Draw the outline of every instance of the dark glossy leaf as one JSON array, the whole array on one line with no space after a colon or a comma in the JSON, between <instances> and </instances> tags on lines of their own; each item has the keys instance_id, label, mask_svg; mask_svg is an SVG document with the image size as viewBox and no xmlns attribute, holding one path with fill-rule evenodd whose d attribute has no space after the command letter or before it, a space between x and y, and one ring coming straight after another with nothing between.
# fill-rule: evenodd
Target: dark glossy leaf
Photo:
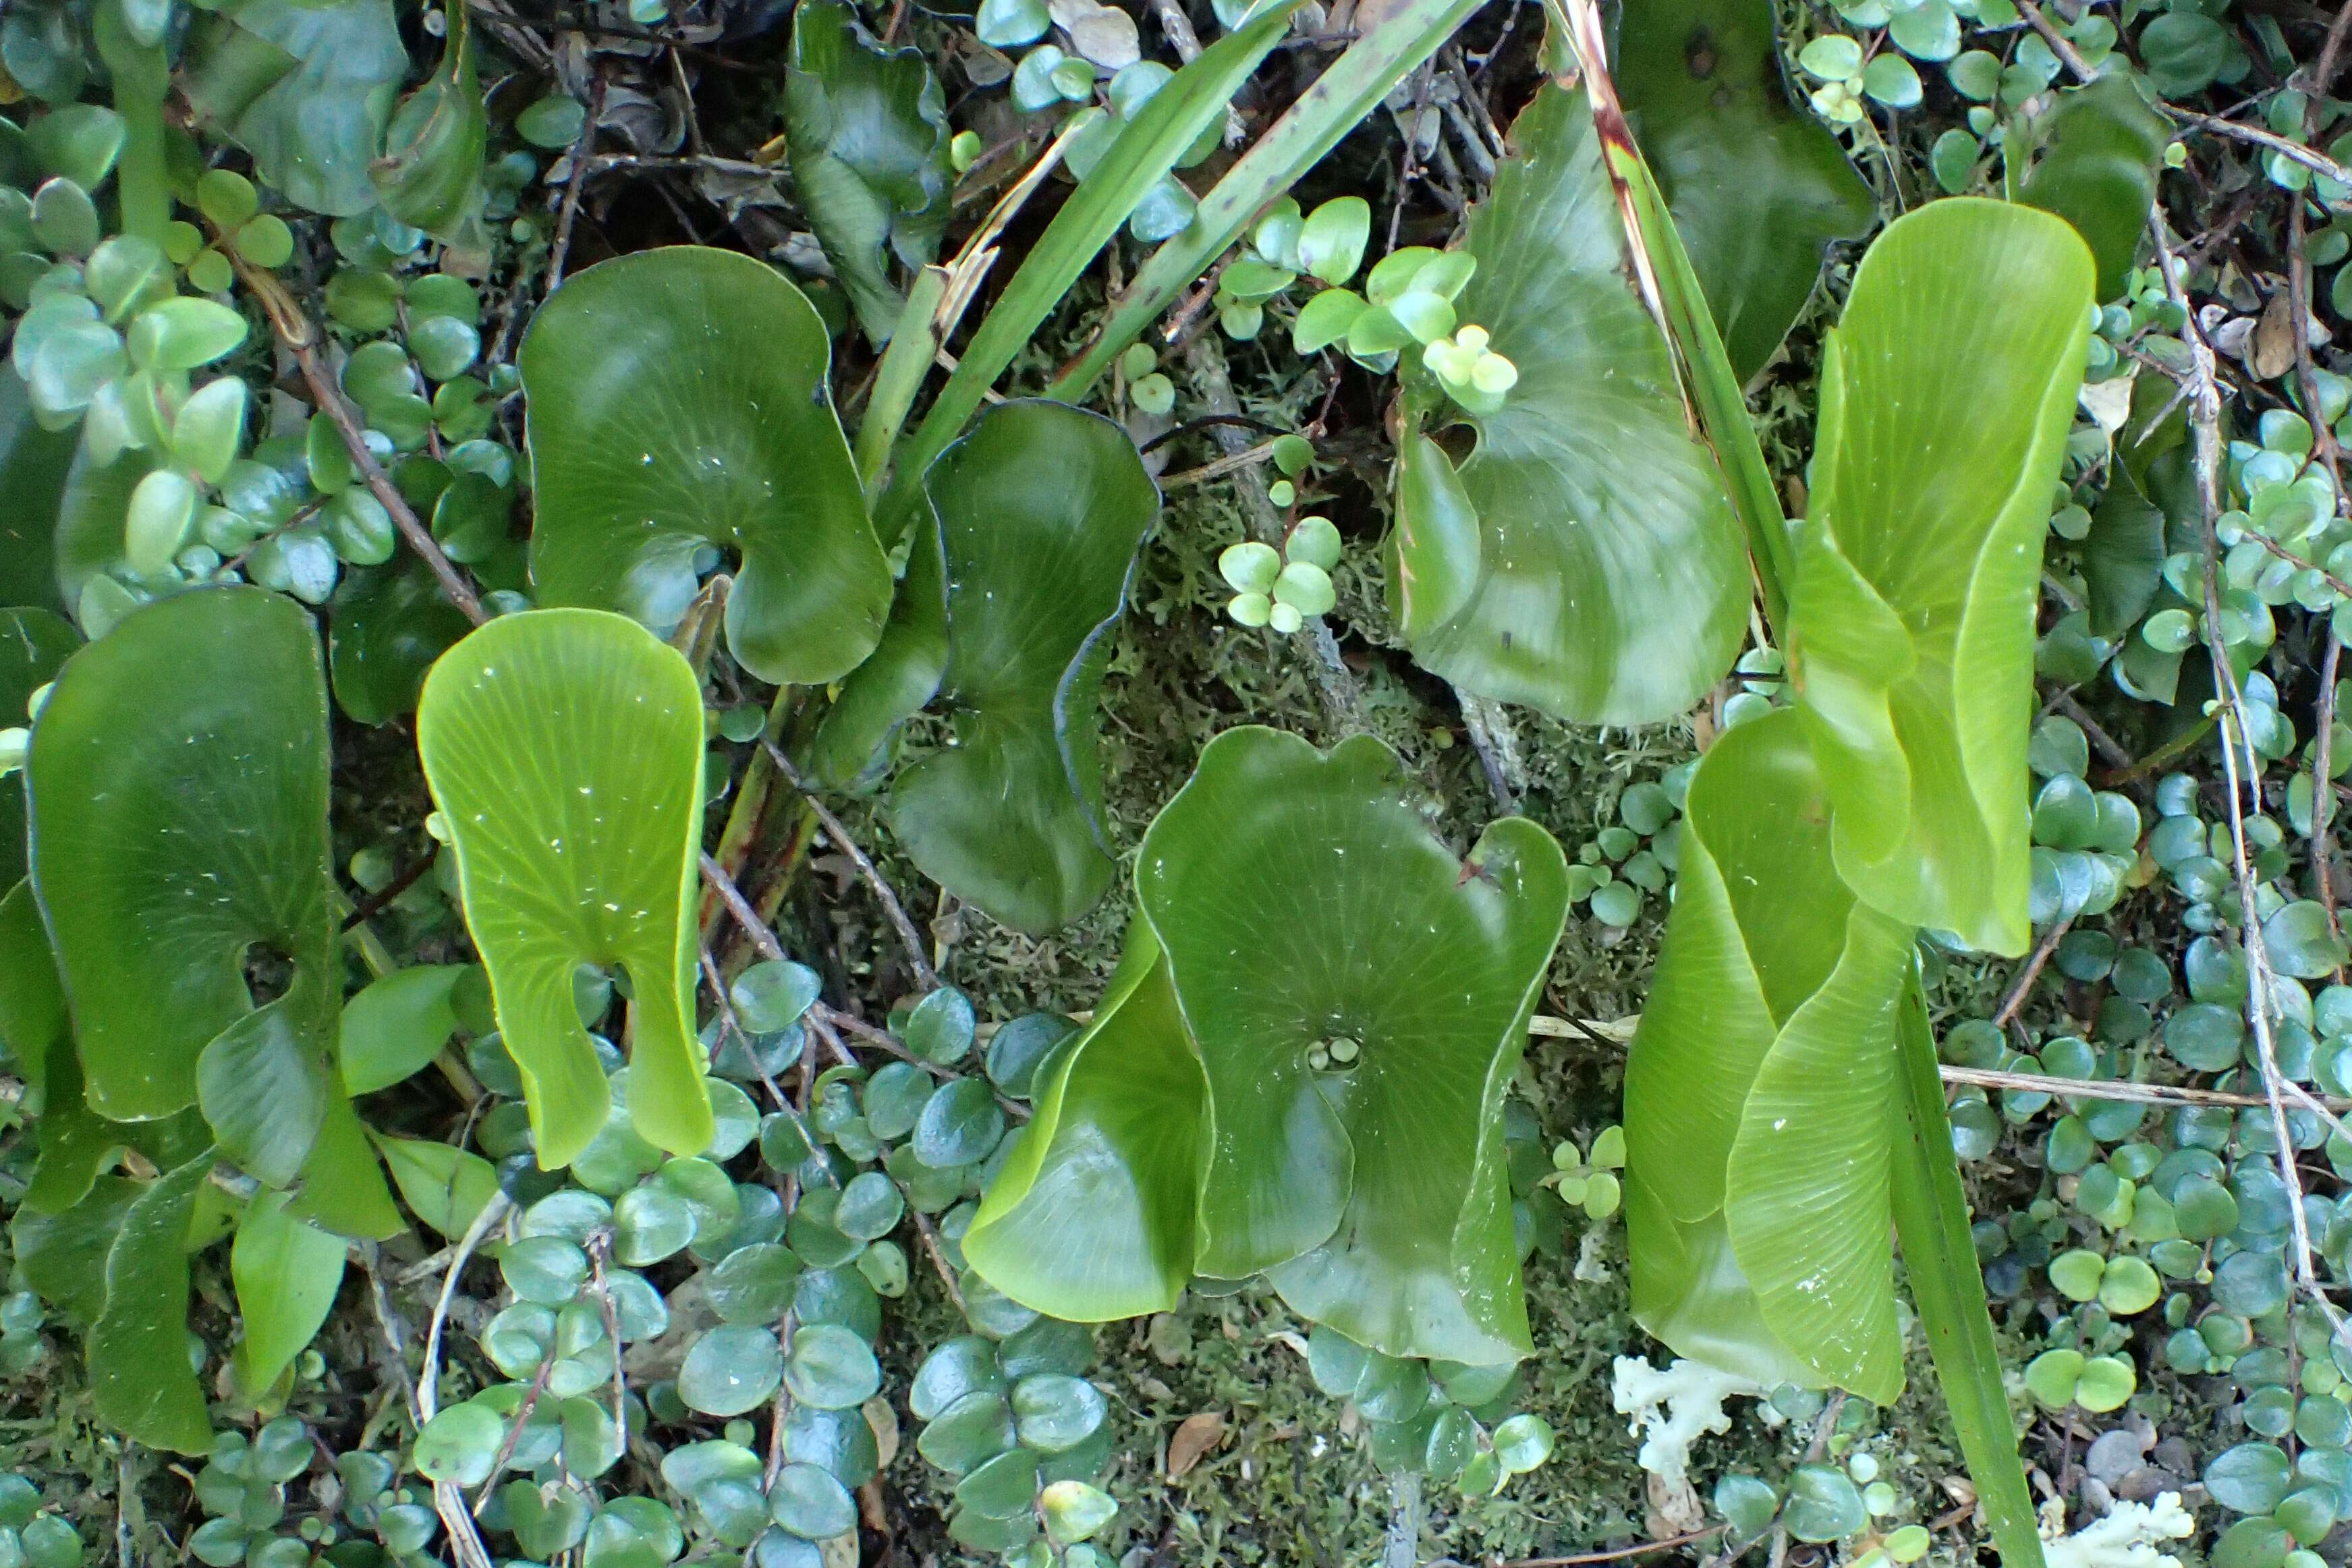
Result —
<instances>
[{"instance_id":1,"label":"dark glossy leaf","mask_svg":"<svg viewBox=\"0 0 2352 1568\"><path fill-rule=\"evenodd\" d=\"M2016 188L2019 200L2066 218L2090 246L2096 264L2095 298L2115 299L2123 289L2151 208L2172 127L2146 100L2130 72L2113 74L2058 94L2054 107L2032 123L2032 134L2040 153Z\"/></svg>"},{"instance_id":2,"label":"dark glossy leaf","mask_svg":"<svg viewBox=\"0 0 2352 1568\"><path fill-rule=\"evenodd\" d=\"M1415 660L1467 689L1580 722L1649 722L1684 710L1729 668L1743 629L1749 589L1741 536L1712 455L1690 435L1666 342L1637 295L1624 285L1625 253L1616 205L1581 96L1546 88L1513 129L1518 154L1500 166L1491 196L1473 212L1467 243L1480 268L1455 303L1458 319L1487 328L1494 350L1517 364L1520 376L1498 412L1475 419L1478 448L1459 468L1459 492L1480 522L1476 583L1461 611L1414 641ZM1422 559L1460 532L1407 516L1400 521L1394 569L1419 582L1468 575L1460 561Z\"/></svg>"},{"instance_id":3,"label":"dark glossy leaf","mask_svg":"<svg viewBox=\"0 0 2352 1568\"><path fill-rule=\"evenodd\" d=\"M2032 208L1962 196L1934 202L1891 225L1859 267L1842 322L1828 339L1811 495L1786 639L1793 686L1834 805L1837 871L1864 901L1901 922L1951 931L1973 947L2016 955L2028 946L2028 724L2041 542L2081 379L2091 310L2092 257L2069 226Z\"/></svg>"},{"instance_id":4,"label":"dark glossy leaf","mask_svg":"<svg viewBox=\"0 0 2352 1568\"><path fill-rule=\"evenodd\" d=\"M725 611L730 649L752 674L776 683L824 682L848 673L875 647L892 595L891 576L866 515L861 488L826 390L831 347L820 318L795 287L774 269L736 253L681 246L607 260L572 278L534 320L520 351L538 509L530 566L542 603L622 609L666 636L698 590L692 557L706 543L739 552L741 563Z\"/></svg>"},{"instance_id":5,"label":"dark glossy leaf","mask_svg":"<svg viewBox=\"0 0 2352 1568\"><path fill-rule=\"evenodd\" d=\"M867 35L854 8L837 0L801 0L794 16L786 91L786 134L793 187L871 342L879 344L890 338L904 301L887 275L890 258L918 268L936 259L953 175L947 153L948 129L941 89L920 48L883 48Z\"/></svg>"},{"instance_id":6,"label":"dark glossy leaf","mask_svg":"<svg viewBox=\"0 0 2352 1568\"><path fill-rule=\"evenodd\" d=\"M0 608L0 729L28 724L26 703L34 691L52 679L82 639L67 621L49 611L34 608ZM0 780L0 887L13 886L26 872L25 798L22 779L13 776ZM0 488L10 483L8 473L0 467ZM0 552L10 550L0 524Z\"/></svg>"},{"instance_id":7,"label":"dark glossy leaf","mask_svg":"<svg viewBox=\"0 0 2352 1568\"><path fill-rule=\"evenodd\" d=\"M227 1154L248 1173L276 1186L294 1180L339 1089L331 1069L339 991L327 821L328 753L324 681L314 629L297 604L254 587L187 592L144 606L68 662L34 731L26 774L34 820L33 874L73 1011L91 1107L116 1120L163 1117L198 1100ZM256 1009L245 967L253 950L291 968L280 995Z\"/></svg>"},{"instance_id":8,"label":"dark glossy leaf","mask_svg":"<svg viewBox=\"0 0 2352 1568\"><path fill-rule=\"evenodd\" d=\"M2093 635L2116 638L2135 627L2152 604L2160 583L2167 553L2165 512L2143 495L2137 481L2119 468L2092 514L2092 527L2079 547Z\"/></svg>"},{"instance_id":9,"label":"dark glossy leaf","mask_svg":"<svg viewBox=\"0 0 2352 1568\"><path fill-rule=\"evenodd\" d=\"M1827 245L1865 234L1875 218L1875 203L1831 131L1790 100L1777 52L1770 0L1632 0L1620 19L1615 80L1738 378L1744 382L1761 370L1803 309L1819 277Z\"/></svg>"},{"instance_id":10,"label":"dark glossy leaf","mask_svg":"<svg viewBox=\"0 0 2352 1568\"><path fill-rule=\"evenodd\" d=\"M212 1436L205 1398L187 1357L189 1281L185 1245L192 1203L214 1165L208 1151L144 1186L124 1213L121 1228L105 1253L105 1308L89 1332L87 1347L93 1392L100 1415L128 1436L151 1446L192 1454L209 1451Z\"/></svg>"},{"instance_id":11,"label":"dark glossy leaf","mask_svg":"<svg viewBox=\"0 0 2352 1568\"><path fill-rule=\"evenodd\" d=\"M1515 1360L1528 1350L1502 1158L1501 1100L1567 909L1566 862L1548 833L1518 817L1491 825L1465 862L1447 849L1398 790L1396 756L1370 737L1351 738L1327 754L1280 731L1244 726L1211 741L1190 781L1153 823L1138 857L1138 903L1160 943L1208 1081L1210 1116L1194 1272L1236 1279L1265 1269L1295 1310L1391 1355L1437 1355L1479 1363ZM1354 1066L1318 1071L1308 1054L1336 1039L1356 1047Z\"/></svg>"},{"instance_id":12,"label":"dark glossy leaf","mask_svg":"<svg viewBox=\"0 0 2352 1568\"><path fill-rule=\"evenodd\" d=\"M940 691L955 720L956 742L900 773L891 795L891 826L918 867L951 892L1016 929L1045 931L1075 918L1101 898L1115 872L1102 816L1096 694L1137 552L1157 516L1160 497L1123 429L1105 418L1054 403L1026 402L1000 405L936 463L925 483L944 557L950 656Z\"/></svg>"},{"instance_id":13,"label":"dark glossy leaf","mask_svg":"<svg viewBox=\"0 0 2352 1568\"><path fill-rule=\"evenodd\" d=\"M21 1208L11 1223L9 1239L29 1286L82 1326L94 1323L105 1307L106 1253L121 1228L130 1206L142 1190L141 1184L120 1175L97 1175L83 1195L71 1205L55 1212Z\"/></svg>"},{"instance_id":14,"label":"dark glossy leaf","mask_svg":"<svg viewBox=\"0 0 2352 1568\"><path fill-rule=\"evenodd\" d=\"M557 1170L578 1157L603 1127L612 1100L605 1076L573 1000L574 973L583 963L625 968L633 985L630 1119L640 1136L677 1154L699 1154L716 1131L695 1042L692 990L702 796L703 713L698 680L684 658L626 618L594 610L539 610L493 619L446 655L426 679L418 711L418 746L426 776L449 831L469 928L488 975L501 1036L522 1075L541 1166Z\"/></svg>"},{"instance_id":15,"label":"dark glossy leaf","mask_svg":"<svg viewBox=\"0 0 2352 1568\"><path fill-rule=\"evenodd\" d=\"M463 637L470 626L462 612L448 602L422 560L404 558L373 573L347 574L335 600L329 626L329 663L335 700L345 714L362 724L379 725L414 710L425 674L435 659Z\"/></svg>"},{"instance_id":16,"label":"dark glossy leaf","mask_svg":"<svg viewBox=\"0 0 2352 1568\"><path fill-rule=\"evenodd\" d=\"M408 60L390 0L351 0L321 7L295 0L229 0L200 19L190 38L184 67L188 95L203 121L252 153L261 181L299 205L331 216L365 212L379 200L368 169L381 149Z\"/></svg>"}]
</instances>

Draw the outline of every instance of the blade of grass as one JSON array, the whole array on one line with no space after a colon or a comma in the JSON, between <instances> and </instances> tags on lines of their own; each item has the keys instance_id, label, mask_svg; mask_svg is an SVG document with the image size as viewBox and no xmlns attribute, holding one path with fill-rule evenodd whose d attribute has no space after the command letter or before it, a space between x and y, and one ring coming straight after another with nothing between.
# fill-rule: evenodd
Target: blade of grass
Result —
<instances>
[{"instance_id":1,"label":"blade of grass","mask_svg":"<svg viewBox=\"0 0 2352 1568\"><path fill-rule=\"evenodd\" d=\"M1897 1027L1903 1121L1895 1141L1892 1177L1893 1207L1907 1277L1956 1434L2005 1568L2044 1568L2042 1543L2017 1442L1946 1108L1933 1035L1916 972L1903 992Z\"/></svg>"},{"instance_id":2,"label":"blade of grass","mask_svg":"<svg viewBox=\"0 0 2352 1568\"><path fill-rule=\"evenodd\" d=\"M1796 570L1787 521L1747 409L1744 395L1664 198L1630 131L1607 68L1599 15L1592 0L1547 0L1557 23L1577 50L1595 129L1616 194L1645 299L1672 346L1682 374L1685 396L1724 473L1727 493L1747 533L1769 623L1777 640L1785 633L1786 594Z\"/></svg>"},{"instance_id":3,"label":"blade of grass","mask_svg":"<svg viewBox=\"0 0 2352 1568\"><path fill-rule=\"evenodd\" d=\"M1169 174L1204 128L1223 119L1228 104L1282 35L1300 0L1282 0L1207 50L1162 86L1107 150L1100 163L1062 207L982 321L951 375L898 461L876 516L878 533L887 541L896 539L917 502L921 477L934 458L957 437L995 382L1149 191Z\"/></svg>"},{"instance_id":4,"label":"blade of grass","mask_svg":"<svg viewBox=\"0 0 2352 1568\"><path fill-rule=\"evenodd\" d=\"M1239 237L1270 203L1278 198L1451 37L1483 0L1405 0L1354 41L1199 204L1193 223L1148 258L1084 352L1048 386L1047 396L1074 401Z\"/></svg>"},{"instance_id":5,"label":"blade of grass","mask_svg":"<svg viewBox=\"0 0 2352 1568\"><path fill-rule=\"evenodd\" d=\"M950 274L945 268L925 267L914 277L898 328L884 355L856 440L854 456L870 506L880 487L887 460L936 355L940 342L939 309L947 295Z\"/></svg>"}]
</instances>

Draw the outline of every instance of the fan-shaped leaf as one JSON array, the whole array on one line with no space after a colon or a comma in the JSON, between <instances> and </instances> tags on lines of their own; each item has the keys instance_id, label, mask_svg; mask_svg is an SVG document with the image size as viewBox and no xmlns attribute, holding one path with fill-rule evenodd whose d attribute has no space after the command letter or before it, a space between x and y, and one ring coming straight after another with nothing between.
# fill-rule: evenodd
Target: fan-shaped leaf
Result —
<instances>
[{"instance_id":1,"label":"fan-shaped leaf","mask_svg":"<svg viewBox=\"0 0 2352 1568\"><path fill-rule=\"evenodd\" d=\"M91 1108L117 1121L163 1117L198 1100L229 1157L273 1186L294 1180L339 1089L331 1070L339 992L327 825L328 757L324 678L311 622L293 601L253 587L190 591L145 606L68 661L34 730L26 776L33 817L33 875L72 1008ZM283 993L257 1010L245 968L257 951Z\"/></svg>"},{"instance_id":2,"label":"fan-shaped leaf","mask_svg":"<svg viewBox=\"0 0 2352 1568\"><path fill-rule=\"evenodd\" d=\"M1327 754L1286 733L1248 726L1220 734L1147 835L1138 860L1138 901L1160 944L1208 1082L1210 1116L1195 1272L1234 1279L1265 1270L1294 1308L1361 1342L1397 1355L1438 1355L1478 1364L1515 1359L1528 1351L1503 1164L1500 1103L1568 905L1565 860L1547 832L1517 817L1490 826L1465 862L1445 848L1398 789L1396 756L1370 737L1353 737ZM1328 1072L1310 1063L1310 1051L1346 1043Z\"/></svg>"},{"instance_id":3,"label":"fan-shaped leaf","mask_svg":"<svg viewBox=\"0 0 2352 1568\"><path fill-rule=\"evenodd\" d=\"M866 514L861 487L826 389L831 346L820 318L797 288L770 267L736 253L681 246L606 260L572 278L535 318L520 352L538 509L530 567L543 604L618 609L667 635L698 590L693 558L707 544L739 552L741 564L725 611L730 648L749 671L773 683L825 682L849 672L876 647L892 595L890 574Z\"/></svg>"},{"instance_id":4,"label":"fan-shaped leaf","mask_svg":"<svg viewBox=\"0 0 2352 1568\"><path fill-rule=\"evenodd\" d=\"M1967 197L1931 203L1889 226L1859 267L1843 321L1826 344L1810 515L1800 543L1788 640L1792 682L1834 805L1837 871L1865 902L1902 922L1948 930L1979 949L2021 954L2029 941L2027 742L2040 545L2083 368L2091 308L2092 257L2066 223L2032 208Z\"/></svg>"},{"instance_id":5,"label":"fan-shaped leaf","mask_svg":"<svg viewBox=\"0 0 2352 1568\"><path fill-rule=\"evenodd\" d=\"M560 1169L584 1150L605 1121L612 1094L573 1000L573 975L582 963L626 969L635 1002L629 1101L634 1127L648 1141L679 1154L699 1153L715 1136L693 1026L691 991L701 808L702 700L694 671L682 657L627 618L594 610L542 610L507 616L475 631L435 665L419 700L418 742L425 773L448 829L469 928L487 970L502 1039L521 1072L541 1166Z\"/></svg>"},{"instance_id":6,"label":"fan-shaped leaf","mask_svg":"<svg viewBox=\"0 0 2352 1568\"><path fill-rule=\"evenodd\" d=\"M1115 874L1102 821L1095 699L1138 549L1158 513L1159 495L1123 429L1100 416L1056 404L1030 401L999 406L935 463L925 485L943 559L949 655L941 692L955 720L958 741L901 773L891 795L891 826L919 868L950 891L1020 930L1045 931L1072 920L1098 900Z\"/></svg>"},{"instance_id":7,"label":"fan-shaped leaf","mask_svg":"<svg viewBox=\"0 0 2352 1568\"><path fill-rule=\"evenodd\" d=\"M1707 753L1690 785L1675 895L1657 974L1626 1068L1628 1209L1639 1319L1676 1351L1763 1382L1835 1382L1885 1404L1901 1385L1901 1348L1893 1311L1887 1153L1895 1106L1895 1001L1909 963L1909 931L1856 902L1833 873L1828 794L1796 715L1780 711L1728 730Z\"/></svg>"},{"instance_id":8,"label":"fan-shaped leaf","mask_svg":"<svg viewBox=\"0 0 2352 1568\"><path fill-rule=\"evenodd\" d=\"M1494 350L1517 364L1520 377L1497 412L1474 419L1479 447L1460 468L1458 489L1480 522L1475 583L1460 612L1413 640L1416 660L1470 690L1582 722L1649 722L1685 709L1727 670L1737 649L1749 595L1741 536L1712 455L1690 435L1666 342L1636 293L1625 287L1622 229L1582 97L1546 87L1513 129L1517 154L1499 168L1491 196L1472 214L1467 245L1480 267L1455 303L1459 320L1488 329ZM1400 519L1395 570L1422 583L1467 574L1467 563L1434 559L1452 531L1409 514Z\"/></svg>"},{"instance_id":9,"label":"fan-shaped leaf","mask_svg":"<svg viewBox=\"0 0 2352 1568\"><path fill-rule=\"evenodd\" d=\"M1775 45L1773 8L1768 0L1634 0L1620 20L1615 80L1739 380L1754 376L1769 360L1811 297L1829 243L1865 234L1875 217L1875 201L1829 129L1789 100Z\"/></svg>"},{"instance_id":10,"label":"fan-shaped leaf","mask_svg":"<svg viewBox=\"0 0 2352 1568\"><path fill-rule=\"evenodd\" d=\"M1033 1097L1035 1112L984 1196L980 1212L963 1238L965 1256L984 1279L1017 1301L1066 1321L1101 1321L1171 1310L1195 1270L1197 1196L1205 1126L1205 1087L1162 956L1147 923L1131 928L1129 949L1084 1034L1060 1047L1040 1072Z\"/></svg>"}]
</instances>

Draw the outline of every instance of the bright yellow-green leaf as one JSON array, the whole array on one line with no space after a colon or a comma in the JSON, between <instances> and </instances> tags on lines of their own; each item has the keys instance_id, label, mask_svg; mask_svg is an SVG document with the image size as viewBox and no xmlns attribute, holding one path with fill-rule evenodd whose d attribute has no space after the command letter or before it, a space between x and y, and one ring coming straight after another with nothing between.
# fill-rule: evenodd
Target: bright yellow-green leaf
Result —
<instances>
[{"instance_id":1,"label":"bright yellow-green leaf","mask_svg":"<svg viewBox=\"0 0 2352 1568\"><path fill-rule=\"evenodd\" d=\"M1858 904L1834 876L1828 795L1798 717L1783 710L1732 728L1717 740L1692 780L1681 842L1679 879L1658 969L1626 1068L1627 1215L1639 1320L1677 1351L1765 1382L1833 1382L1884 1403L1901 1386L1900 1342L1893 1314L1887 1149L1895 1122L1894 1004L1910 962L1910 931Z\"/></svg>"},{"instance_id":2,"label":"bright yellow-green leaf","mask_svg":"<svg viewBox=\"0 0 2352 1568\"><path fill-rule=\"evenodd\" d=\"M691 1014L704 728L699 685L685 658L630 619L597 610L527 611L488 622L446 654L426 678L418 710L418 748L456 858L468 925L487 971L502 1038L520 1070L541 1167L569 1165L604 1124L611 1092L573 1001L574 973L582 963L626 969L635 996L630 1106L637 1132L677 1154L699 1154L715 1134Z\"/></svg>"},{"instance_id":3,"label":"bright yellow-green leaf","mask_svg":"<svg viewBox=\"0 0 2352 1568\"><path fill-rule=\"evenodd\" d=\"M982 1276L1013 1300L1069 1321L1103 1321L1171 1309L1194 1272L1196 1201L1205 1124L1205 1087L1160 951L1148 925L1139 921L1130 932L1130 945L1084 1035L1060 1045L1040 1072L1032 1100L1036 1113L990 1186L963 1243L966 1257Z\"/></svg>"},{"instance_id":4,"label":"bright yellow-green leaf","mask_svg":"<svg viewBox=\"0 0 2352 1568\"><path fill-rule=\"evenodd\" d=\"M1801 541L1788 642L1793 684L1835 806L1834 848L1839 873L1864 901L1901 922L1949 930L1979 948L2015 955L2028 946L2027 742L2042 539L2084 364L2091 308L2092 257L2065 222L2032 208L1967 197L1933 202L1889 226L1859 267L1843 321L1826 343L1810 513Z\"/></svg>"}]
</instances>

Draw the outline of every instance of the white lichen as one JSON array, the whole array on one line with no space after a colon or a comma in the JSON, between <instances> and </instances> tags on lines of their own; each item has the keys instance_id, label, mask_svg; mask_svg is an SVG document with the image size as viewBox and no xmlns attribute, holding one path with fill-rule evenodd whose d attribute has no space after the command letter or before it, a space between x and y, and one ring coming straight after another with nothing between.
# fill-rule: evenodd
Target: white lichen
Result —
<instances>
[{"instance_id":1,"label":"white lichen","mask_svg":"<svg viewBox=\"0 0 2352 1568\"><path fill-rule=\"evenodd\" d=\"M1645 1357L1617 1357L1613 1363L1612 1402L1616 1411L1630 1415L1629 1432L1643 1439L1638 1457L1640 1466L1674 1489L1685 1484L1692 1444L1702 1435L1726 1433L1732 1424L1722 1402L1732 1395L1760 1396L1768 1391L1751 1380L1696 1361L1677 1359L1663 1371L1653 1367Z\"/></svg>"},{"instance_id":2,"label":"white lichen","mask_svg":"<svg viewBox=\"0 0 2352 1568\"><path fill-rule=\"evenodd\" d=\"M2106 1515L2069 1534L2063 1533L2063 1505L2053 1500L2042 1510L2042 1521L2046 1568L2182 1568L2179 1559L2158 1549L2164 1542L2190 1538L2195 1529L2193 1518L2182 1505L2179 1492L2159 1493L2151 1504L2119 1500Z\"/></svg>"}]
</instances>

